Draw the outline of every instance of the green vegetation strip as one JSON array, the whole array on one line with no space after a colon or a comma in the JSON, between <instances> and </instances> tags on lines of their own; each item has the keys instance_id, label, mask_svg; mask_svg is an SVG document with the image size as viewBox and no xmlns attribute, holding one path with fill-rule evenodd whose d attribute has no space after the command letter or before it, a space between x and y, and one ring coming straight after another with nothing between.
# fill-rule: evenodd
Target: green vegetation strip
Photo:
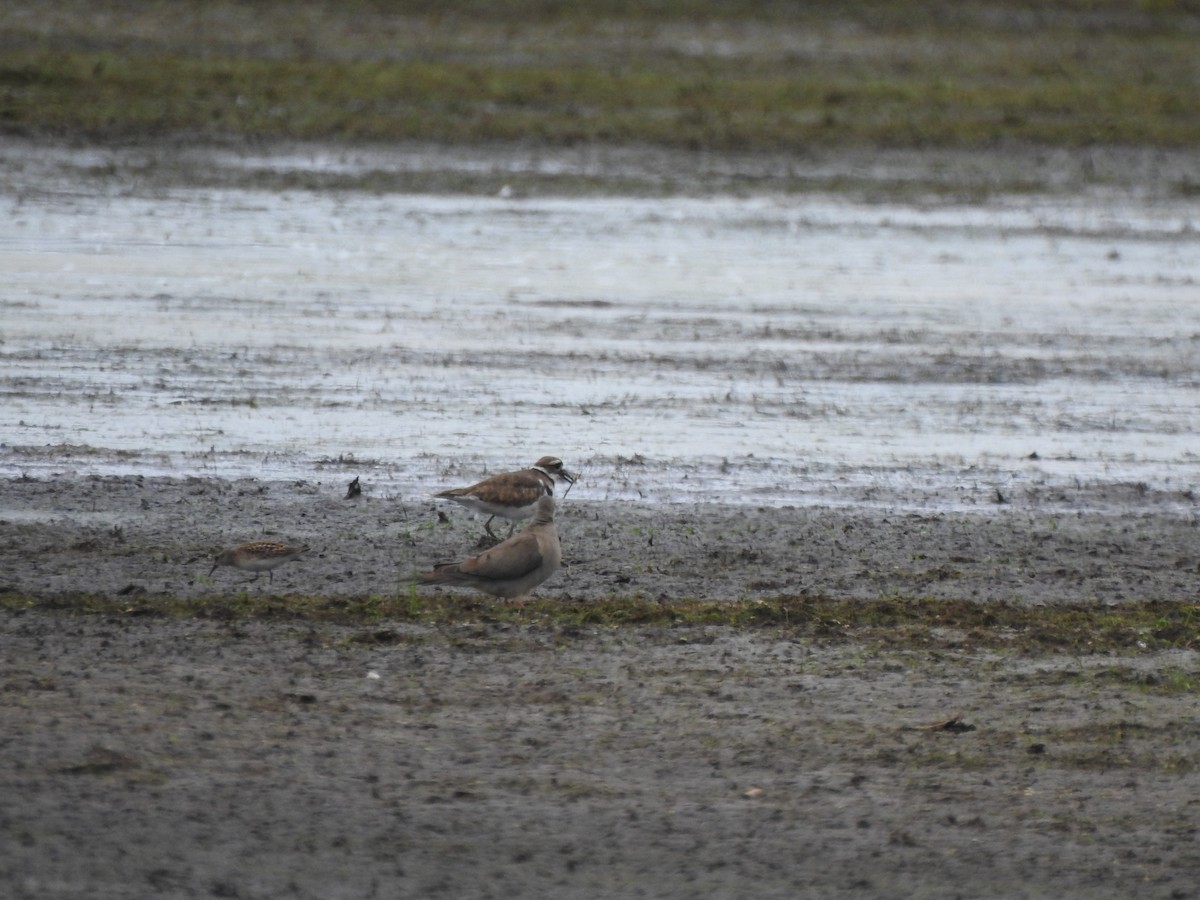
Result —
<instances>
[{"instance_id":1,"label":"green vegetation strip","mask_svg":"<svg viewBox=\"0 0 1200 900\"><path fill-rule=\"evenodd\" d=\"M421 3L133 3L121 5L16 0L0 12L0 132L114 139L251 137L337 140L644 144L715 150L797 150L809 146L977 147L1008 140L1062 146L1114 143L1186 147L1200 142L1200 14L1190 3L993 3L985 14L912 2L845 4L722 4L715 0L658 4Z\"/></svg>"},{"instance_id":2,"label":"green vegetation strip","mask_svg":"<svg viewBox=\"0 0 1200 900\"><path fill-rule=\"evenodd\" d=\"M720 601L688 599L664 602L635 597L614 597L596 602L536 600L523 607L508 606L466 596L408 591L393 596L325 597L248 593L195 600L79 594L40 598L18 593L0 593L0 608L125 617L178 617L231 622L258 621L327 623L367 628L355 640L380 643L403 642L406 638L393 628L408 624L435 625L517 625L560 630L711 626L750 630L773 630L784 635L831 643L856 641L884 646L938 649L984 648L1034 653L1066 653L1137 652L1200 647L1200 603L1178 601L1139 604L1035 607L1023 604L988 604L929 598L886 598L864 601L815 596L792 596L763 600Z\"/></svg>"}]
</instances>

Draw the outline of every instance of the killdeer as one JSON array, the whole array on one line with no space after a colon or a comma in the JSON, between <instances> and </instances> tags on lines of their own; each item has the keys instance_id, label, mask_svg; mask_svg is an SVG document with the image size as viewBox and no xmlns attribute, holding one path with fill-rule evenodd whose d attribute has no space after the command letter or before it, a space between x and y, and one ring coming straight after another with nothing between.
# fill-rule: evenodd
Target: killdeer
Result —
<instances>
[{"instance_id":1,"label":"killdeer","mask_svg":"<svg viewBox=\"0 0 1200 900\"><path fill-rule=\"evenodd\" d=\"M510 520L510 527L508 537L512 536L516 521L526 519L533 515L538 499L544 496L552 496L556 477L573 484L576 477L566 470L561 459L545 455L527 469L499 474L467 487L450 489L434 494L436 498L450 500L477 512L490 514L484 528L492 538L497 538L490 526L496 516Z\"/></svg>"},{"instance_id":2,"label":"killdeer","mask_svg":"<svg viewBox=\"0 0 1200 900\"><path fill-rule=\"evenodd\" d=\"M229 566L242 570L259 573L268 571L269 583L273 582L273 569L285 563L298 558L309 550L308 545L290 545L269 541L253 541L223 551L215 557L210 576L221 566Z\"/></svg>"},{"instance_id":3,"label":"killdeer","mask_svg":"<svg viewBox=\"0 0 1200 900\"><path fill-rule=\"evenodd\" d=\"M522 603L530 591L547 580L559 569L561 562L561 546L554 520L555 500L547 493L536 501L533 521L518 534L475 556L471 556L460 562L436 565L433 571L419 575L420 583L474 588L482 592L517 603Z\"/></svg>"}]
</instances>

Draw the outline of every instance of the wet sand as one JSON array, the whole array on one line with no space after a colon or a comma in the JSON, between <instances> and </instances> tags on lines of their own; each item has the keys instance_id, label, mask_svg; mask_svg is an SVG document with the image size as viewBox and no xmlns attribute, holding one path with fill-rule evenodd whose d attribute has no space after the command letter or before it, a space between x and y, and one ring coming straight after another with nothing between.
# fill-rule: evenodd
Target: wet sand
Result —
<instances>
[{"instance_id":1,"label":"wet sand","mask_svg":"<svg viewBox=\"0 0 1200 900\"><path fill-rule=\"evenodd\" d=\"M411 572L474 549L483 520L453 507L376 495L344 500L346 476L322 483L71 476L6 480L0 487L0 572L27 608L0 612L0 696L4 709L0 874L10 897L697 897L1193 896L1200 859L1194 840L1198 802L1195 650L1087 655L981 650L947 633L935 648L799 638L784 628L588 626L498 620L476 595L457 594L479 612L454 625L215 620L154 616L155 599L233 595L342 597L405 594ZM1097 497L1057 498L1051 512L1027 500L973 513L908 514L874 510L589 502L581 485L561 505L565 566L537 595L568 607L615 595L741 599L801 592L851 597L951 597L1071 606L1193 599L1197 575L1196 518L1177 513L1177 499L1116 485L1105 499L1118 512L1096 513ZM209 576L211 554L228 542L262 537L308 541L314 553L258 580L229 568ZM69 611L80 592L129 598L124 612L82 616Z\"/></svg>"}]
</instances>

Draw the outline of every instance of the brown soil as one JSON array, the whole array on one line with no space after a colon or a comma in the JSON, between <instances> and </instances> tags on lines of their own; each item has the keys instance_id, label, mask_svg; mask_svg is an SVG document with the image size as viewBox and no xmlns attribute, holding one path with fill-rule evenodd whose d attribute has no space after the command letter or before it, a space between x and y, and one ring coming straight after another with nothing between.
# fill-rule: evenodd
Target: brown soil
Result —
<instances>
[{"instance_id":1,"label":"brown soil","mask_svg":"<svg viewBox=\"0 0 1200 900\"><path fill-rule=\"evenodd\" d=\"M155 604L223 595L360 597L408 595L410 573L473 549L482 521L462 511L373 495L344 501L345 484L62 477L0 483L0 589L22 600L0 614L0 780L0 883L10 897L899 897L1195 897L1200 863L1196 652L1189 649L1086 655L980 648L948 632L937 647L799 638L786 628L588 626L487 616L488 602L462 593L481 613L451 624L195 618L154 614ZM800 592L868 600L884 595L1016 601L1056 607L1195 599L1195 518L1161 509L1153 496L1113 489L1107 514L1090 513L1096 498L1058 498L1054 511L1017 503L969 514L595 504L577 489L560 508L566 566L538 595L570 608L617 595L742 600ZM309 541L315 552L256 581L230 568L207 574L217 547L262 536ZM131 598L101 614L78 614L70 598L85 594Z\"/></svg>"}]
</instances>

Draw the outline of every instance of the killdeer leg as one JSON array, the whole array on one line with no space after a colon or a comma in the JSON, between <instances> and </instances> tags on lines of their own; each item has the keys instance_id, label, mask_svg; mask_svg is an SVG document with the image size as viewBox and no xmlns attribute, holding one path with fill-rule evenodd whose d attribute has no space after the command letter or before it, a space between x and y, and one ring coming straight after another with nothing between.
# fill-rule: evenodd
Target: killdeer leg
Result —
<instances>
[{"instance_id":1,"label":"killdeer leg","mask_svg":"<svg viewBox=\"0 0 1200 900\"><path fill-rule=\"evenodd\" d=\"M491 522L495 517L494 515L489 518L485 524L485 529L488 535L494 539L498 540L491 527Z\"/></svg>"}]
</instances>

